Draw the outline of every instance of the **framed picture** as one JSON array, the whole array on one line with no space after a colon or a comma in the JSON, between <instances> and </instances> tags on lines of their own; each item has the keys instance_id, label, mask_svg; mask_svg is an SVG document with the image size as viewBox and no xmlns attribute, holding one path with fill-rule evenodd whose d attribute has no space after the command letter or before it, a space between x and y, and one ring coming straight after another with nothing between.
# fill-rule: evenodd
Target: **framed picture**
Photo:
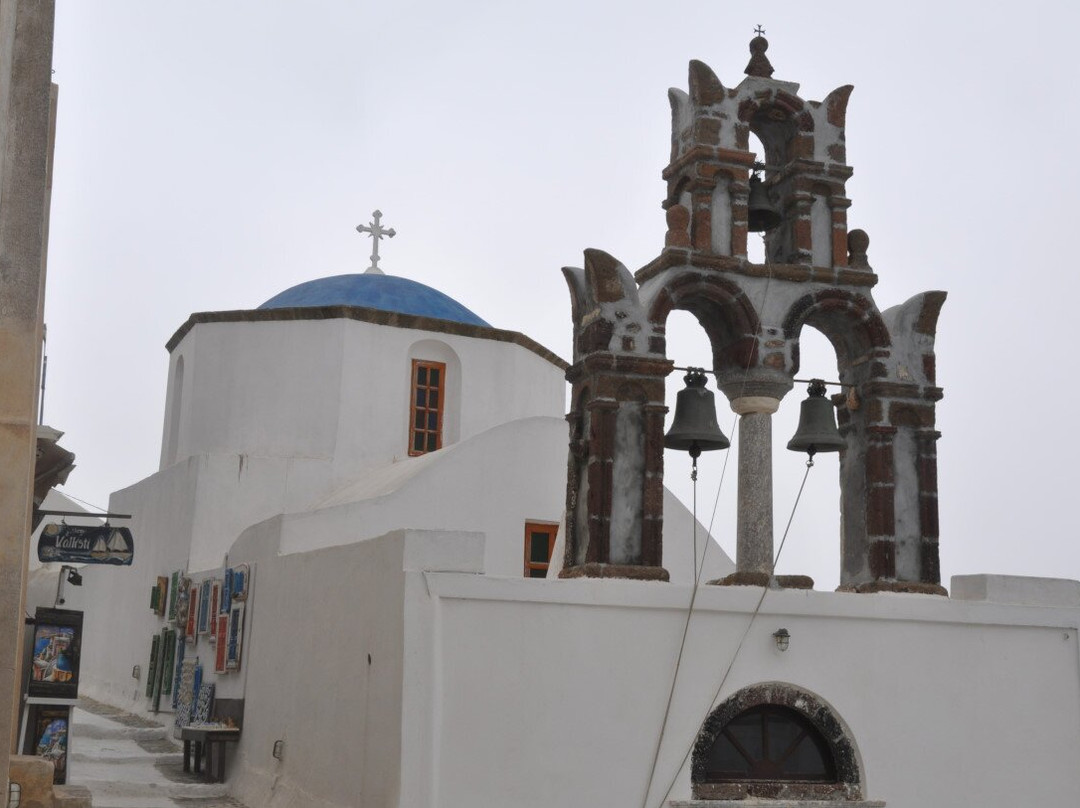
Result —
<instances>
[{"instance_id":1,"label":"framed picture","mask_svg":"<svg viewBox=\"0 0 1080 808\"><path fill-rule=\"evenodd\" d=\"M219 579L214 579L211 584L210 608L209 623L209 638L211 642L215 642L217 637L217 626L221 609L221 583Z\"/></svg>"},{"instance_id":2,"label":"framed picture","mask_svg":"<svg viewBox=\"0 0 1080 808\"><path fill-rule=\"evenodd\" d=\"M228 618L228 628L226 658L226 669L231 672L240 670L243 636L244 602L233 602Z\"/></svg>"},{"instance_id":3,"label":"framed picture","mask_svg":"<svg viewBox=\"0 0 1080 808\"><path fill-rule=\"evenodd\" d=\"M167 628L162 630L162 676L161 695L171 695L176 663L177 639L177 634L175 630Z\"/></svg>"},{"instance_id":4,"label":"framed picture","mask_svg":"<svg viewBox=\"0 0 1080 808\"><path fill-rule=\"evenodd\" d=\"M209 631L210 611L211 583L210 579L205 579L199 586L199 606L197 630L199 634L207 634Z\"/></svg>"},{"instance_id":5,"label":"framed picture","mask_svg":"<svg viewBox=\"0 0 1080 808\"><path fill-rule=\"evenodd\" d=\"M35 625L30 676L27 693L32 697L73 699L78 697L79 669L83 619L83 613L79 611L55 609L40 607L35 612Z\"/></svg>"},{"instance_id":6,"label":"framed picture","mask_svg":"<svg viewBox=\"0 0 1080 808\"><path fill-rule=\"evenodd\" d=\"M231 597L233 601L246 601L250 584L250 567L246 564L240 564L233 568L232 573L232 578Z\"/></svg>"},{"instance_id":7,"label":"framed picture","mask_svg":"<svg viewBox=\"0 0 1080 808\"><path fill-rule=\"evenodd\" d=\"M194 643L197 638L196 630L199 602L199 587L191 586L188 592L188 600L187 617L185 629L185 636L188 643Z\"/></svg>"},{"instance_id":8,"label":"framed picture","mask_svg":"<svg viewBox=\"0 0 1080 808\"><path fill-rule=\"evenodd\" d=\"M145 693L145 697L153 697L155 691L155 687L160 673L161 636L156 634L152 638L151 648L146 680Z\"/></svg>"},{"instance_id":9,"label":"framed picture","mask_svg":"<svg viewBox=\"0 0 1080 808\"><path fill-rule=\"evenodd\" d=\"M176 601L175 618L174 622L181 634L186 634L186 628L189 611L190 583L189 579L181 574L176 585Z\"/></svg>"},{"instance_id":10,"label":"framed picture","mask_svg":"<svg viewBox=\"0 0 1080 808\"><path fill-rule=\"evenodd\" d=\"M168 606L167 619L171 622L175 622L177 618L176 610L177 606L177 597L180 586L181 571L174 571L171 576L171 583L168 594Z\"/></svg>"},{"instance_id":11,"label":"framed picture","mask_svg":"<svg viewBox=\"0 0 1080 808\"><path fill-rule=\"evenodd\" d=\"M216 628L216 640L214 672L220 674L227 673L226 660L228 645L228 634L229 622L228 615L224 615L219 617Z\"/></svg>"},{"instance_id":12,"label":"framed picture","mask_svg":"<svg viewBox=\"0 0 1080 808\"><path fill-rule=\"evenodd\" d=\"M23 753L42 757L52 761L54 765L54 784L65 784L67 775L67 761L69 749L70 713L71 707L67 705L31 704L28 708L28 721Z\"/></svg>"},{"instance_id":13,"label":"framed picture","mask_svg":"<svg viewBox=\"0 0 1080 808\"><path fill-rule=\"evenodd\" d=\"M220 605L220 613L227 615L231 606L232 596L232 590L233 572L232 568L225 568L222 587L222 599Z\"/></svg>"},{"instance_id":14,"label":"framed picture","mask_svg":"<svg viewBox=\"0 0 1080 808\"><path fill-rule=\"evenodd\" d=\"M165 616L168 602L169 581L168 577L164 576L157 576L157 587L158 592L156 613L160 616Z\"/></svg>"}]
</instances>

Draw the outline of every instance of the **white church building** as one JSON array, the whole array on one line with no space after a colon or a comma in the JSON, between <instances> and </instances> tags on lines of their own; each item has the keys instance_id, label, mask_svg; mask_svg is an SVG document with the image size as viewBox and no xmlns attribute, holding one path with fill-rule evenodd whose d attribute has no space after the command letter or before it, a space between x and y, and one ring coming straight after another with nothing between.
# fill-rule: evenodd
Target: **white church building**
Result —
<instances>
[{"instance_id":1,"label":"white church building","mask_svg":"<svg viewBox=\"0 0 1080 808\"><path fill-rule=\"evenodd\" d=\"M250 806L332 808L431 808L593 806L1072 806L1080 804L1080 582L976 575L953 578L948 596L937 579L936 482L932 486L933 329L944 295L932 292L879 314L871 297L866 235L847 231L841 88L823 102L803 102L794 83L773 80L760 42L743 83L728 89L701 63L691 64L690 92L673 91L673 162L666 171L668 235L662 256L633 275L609 256L590 250L584 270L568 270L576 334L571 365L519 332L496 329L440 291L378 271L312 280L249 310L193 314L168 343L169 367L160 470L111 497L110 512L130 513L137 544L131 568L86 567L77 606L85 611L81 692L134 711L174 711L169 693L147 694L151 638L168 628L219 699L243 699L243 731L228 760L229 791ZM733 562L709 539L702 574L694 580L693 517L662 485L664 319L672 307L692 310L713 342L719 388L741 415L738 452L748 458L768 436L770 407L792 387L799 329L806 324L836 337L840 381L859 392L861 409L841 410L844 570L840 592L816 591L771 579L771 523L746 523L772 479L740 461L739 557ZM162 602L152 610L148 590L187 577L184 595L243 569L241 629L230 643L231 664L216 673L221 639L196 620L193 636ZM768 234L768 266L746 260L751 129L766 147L765 183L787 218Z\"/></svg>"}]
</instances>

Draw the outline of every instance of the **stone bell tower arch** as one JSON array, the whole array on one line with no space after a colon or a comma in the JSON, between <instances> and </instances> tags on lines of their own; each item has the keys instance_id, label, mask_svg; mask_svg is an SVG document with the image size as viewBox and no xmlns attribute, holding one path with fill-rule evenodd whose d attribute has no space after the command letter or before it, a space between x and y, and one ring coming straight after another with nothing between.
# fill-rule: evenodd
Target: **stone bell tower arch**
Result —
<instances>
[{"instance_id":1,"label":"stone bell tower arch","mask_svg":"<svg viewBox=\"0 0 1080 808\"><path fill-rule=\"evenodd\" d=\"M822 331L832 344L844 392L834 396L845 446L840 455L842 589L857 591L903 590L939 593L935 407L942 394L935 377L934 336L945 292L926 292L883 312L871 296L877 278L868 261L869 238L862 230L849 231L845 120L851 85L840 87L820 102L801 99L798 84L773 79L764 36L752 39L746 79L728 89L703 62L690 62L688 92L671 89L672 143L664 204L668 228L662 253L633 275L612 256L587 249L584 269L564 269L573 298L574 362L567 375L573 386L564 576L611 576L667 579L662 560L664 382L675 363L666 356L665 324L673 308L693 313L710 340L717 384L740 417L737 570L725 584L769 584L773 562L771 418L799 372L799 339L805 325ZM780 221L765 234L765 263L757 264L746 259L751 176L757 170ZM751 132L762 142L765 155L749 151Z\"/></svg>"}]
</instances>

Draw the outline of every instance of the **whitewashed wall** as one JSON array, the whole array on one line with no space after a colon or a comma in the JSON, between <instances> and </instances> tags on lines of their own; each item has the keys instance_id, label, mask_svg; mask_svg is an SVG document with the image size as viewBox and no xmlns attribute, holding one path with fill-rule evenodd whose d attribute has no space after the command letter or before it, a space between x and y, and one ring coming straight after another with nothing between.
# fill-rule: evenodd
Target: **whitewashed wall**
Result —
<instances>
[{"instance_id":1,"label":"whitewashed wall","mask_svg":"<svg viewBox=\"0 0 1080 808\"><path fill-rule=\"evenodd\" d=\"M405 736L428 741L403 748L402 771L432 771L429 782L409 781L401 805L419 806L642 805L690 595L688 586L614 581L512 581L449 573L406 575L406 630L420 641L406 648L406 704L415 685L421 709L404 711ZM1080 667L1077 631L1080 608L1009 606L913 595L865 595L790 591L768 593L719 698L751 684L783 681L813 692L832 705L851 730L864 767L865 795L895 808L957 806L1077 805L1080 801ZM659 806L673 777L672 799L690 797L689 768L683 764L761 593L760 589L709 587L700 592L648 806ZM770 634L783 625L792 633L790 650L779 653Z\"/></svg>"},{"instance_id":2,"label":"whitewashed wall","mask_svg":"<svg viewBox=\"0 0 1080 808\"><path fill-rule=\"evenodd\" d=\"M326 493L361 470L407 457L412 358L447 361L449 378L444 415L446 430L444 445L468 438L501 423L538 415L563 417L565 386L562 369L531 351L512 343L338 319L316 320L197 323L172 351L163 435L162 467L191 455L214 454L332 460L333 479L315 487ZM176 366L183 359L182 391L178 393ZM169 447L176 417L176 449Z\"/></svg>"},{"instance_id":3,"label":"whitewashed wall","mask_svg":"<svg viewBox=\"0 0 1080 808\"><path fill-rule=\"evenodd\" d=\"M230 780L232 792L251 805L356 808L383 806L461 806L642 805L691 592L687 585L627 581L501 579L479 574L485 555L481 537L471 534L403 531L341 547L280 556L273 548L283 520L274 519L246 533L233 556L252 564L261 594L248 614L245 730ZM689 797L688 751L712 705L744 686L781 681L815 693L832 706L851 732L863 770L865 795L895 808L953 806L1075 805L1080 792L1080 648L1076 642L1080 604L1043 598L1039 607L895 594L863 595L798 591L770 592L751 624L761 589L708 587L700 591L648 806L661 806L670 782L672 800ZM782 625L792 633L790 650L778 652L770 634ZM269 753L276 739L286 740L285 761L275 762ZM743 647L716 700L721 678L744 634Z\"/></svg>"}]
</instances>

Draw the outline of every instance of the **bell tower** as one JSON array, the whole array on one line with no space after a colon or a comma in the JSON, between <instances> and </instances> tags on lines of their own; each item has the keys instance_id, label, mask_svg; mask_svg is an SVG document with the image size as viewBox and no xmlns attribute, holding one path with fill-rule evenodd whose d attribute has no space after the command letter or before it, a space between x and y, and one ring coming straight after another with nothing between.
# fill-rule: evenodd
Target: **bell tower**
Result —
<instances>
[{"instance_id":1,"label":"bell tower","mask_svg":"<svg viewBox=\"0 0 1080 808\"><path fill-rule=\"evenodd\" d=\"M690 63L688 93L677 89L668 91L672 110L672 159L662 175L667 182L668 231L666 245L719 256L746 258L751 174L756 167L762 175L761 190L780 213L780 224L765 235L768 262L831 268L848 266L846 182L853 172L846 164L845 131L846 106L853 87L847 84L831 92L824 101L804 101L798 96L799 84L771 79L774 71L766 55L768 41L758 34L750 43L751 59L745 70L747 76L736 88L725 88L706 64L695 60ZM750 152L750 133L759 139L765 154Z\"/></svg>"},{"instance_id":2,"label":"bell tower","mask_svg":"<svg viewBox=\"0 0 1080 808\"><path fill-rule=\"evenodd\" d=\"M564 269L571 289L575 360L567 375L573 386L567 508L567 553L563 575L662 578L662 505L664 381L676 363L666 355L665 324L671 309L693 313L711 344L715 381L740 419L736 573L720 583L806 585L774 578L772 513L772 418L800 371L799 338L805 325L823 332L836 350L837 370L813 368L811 375L838 379L844 390L832 398L840 423L841 589L862 592L888 590L944 593L939 582L935 407L943 392L936 386L934 338L944 292L928 292L881 312L870 292L878 280L868 260L869 238L862 230L849 231L845 123L850 84L836 89L821 102L801 99L798 84L775 79L761 31L752 41L745 79L728 89L704 62L690 62L688 91L671 89L672 133L670 163L664 170L667 231L661 254L632 275L613 256L587 249L584 269ZM752 229L764 230L765 260L760 264L747 260L747 240ZM751 133L763 148L751 152Z\"/></svg>"}]
</instances>

